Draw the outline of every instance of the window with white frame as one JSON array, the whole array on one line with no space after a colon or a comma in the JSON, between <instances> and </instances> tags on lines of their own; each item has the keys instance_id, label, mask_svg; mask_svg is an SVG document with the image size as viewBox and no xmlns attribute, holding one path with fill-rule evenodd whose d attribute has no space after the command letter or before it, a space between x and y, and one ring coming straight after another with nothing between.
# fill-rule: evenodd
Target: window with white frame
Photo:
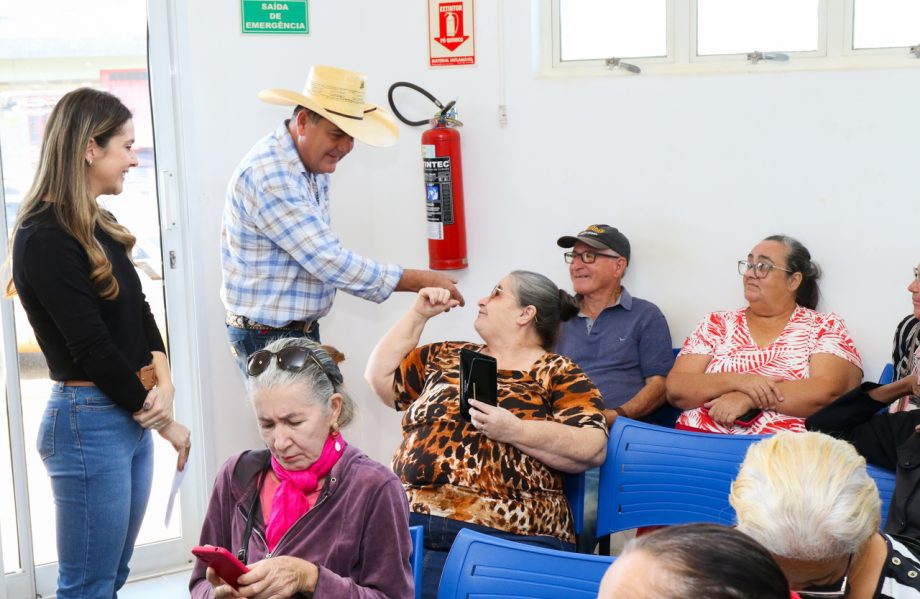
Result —
<instances>
[{"instance_id":1,"label":"window with white frame","mask_svg":"<svg viewBox=\"0 0 920 599\"><path fill-rule=\"evenodd\" d=\"M594 60L616 57L626 58L667 56L667 0L608 0L600 2L590 2L590 9L586 10L583 2L560 1L559 6L559 24L561 57L563 61Z\"/></svg>"},{"instance_id":2,"label":"window with white frame","mask_svg":"<svg viewBox=\"0 0 920 599\"><path fill-rule=\"evenodd\" d=\"M742 54L753 51L792 52L815 52L819 50L820 39L819 30L819 0L772 0L768 3L761 0L697 0L696 22L697 56Z\"/></svg>"},{"instance_id":3,"label":"window with white frame","mask_svg":"<svg viewBox=\"0 0 920 599\"><path fill-rule=\"evenodd\" d=\"M864 49L909 47L920 44L920 3L916 0L854 0L853 37L853 49Z\"/></svg>"},{"instance_id":4,"label":"window with white frame","mask_svg":"<svg viewBox=\"0 0 920 599\"><path fill-rule=\"evenodd\" d=\"M541 0L541 9L544 74L588 73L610 67L621 74L775 70L830 69L864 67L920 66L920 0L707 0Z\"/></svg>"}]
</instances>

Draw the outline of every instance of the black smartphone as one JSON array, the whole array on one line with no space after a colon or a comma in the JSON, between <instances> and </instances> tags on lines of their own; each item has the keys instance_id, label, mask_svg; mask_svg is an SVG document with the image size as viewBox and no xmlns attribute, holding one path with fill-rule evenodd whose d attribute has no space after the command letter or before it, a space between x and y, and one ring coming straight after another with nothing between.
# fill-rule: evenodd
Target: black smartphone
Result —
<instances>
[{"instance_id":1,"label":"black smartphone","mask_svg":"<svg viewBox=\"0 0 920 599\"><path fill-rule=\"evenodd\" d=\"M470 421L470 408L469 399L475 399L491 405L497 405L497 364L495 358L472 350L460 349L460 413L465 420Z\"/></svg>"},{"instance_id":2,"label":"black smartphone","mask_svg":"<svg viewBox=\"0 0 920 599\"><path fill-rule=\"evenodd\" d=\"M762 410L754 408L739 416L734 422L738 425L744 427L751 427L763 414Z\"/></svg>"}]
</instances>

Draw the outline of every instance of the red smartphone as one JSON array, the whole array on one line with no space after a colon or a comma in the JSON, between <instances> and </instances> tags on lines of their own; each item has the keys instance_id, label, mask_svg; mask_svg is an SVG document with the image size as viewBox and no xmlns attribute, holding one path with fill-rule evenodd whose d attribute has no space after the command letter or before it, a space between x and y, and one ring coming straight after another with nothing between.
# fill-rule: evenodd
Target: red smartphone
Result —
<instances>
[{"instance_id":1,"label":"red smartphone","mask_svg":"<svg viewBox=\"0 0 920 599\"><path fill-rule=\"evenodd\" d=\"M192 549L192 553L207 564L228 584L235 589L239 589L238 578L239 576L249 571L247 567L240 561L231 552L224 548L210 545L197 546Z\"/></svg>"},{"instance_id":2,"label":"red smartphone","mask_svg":"<svg viewBox=\"0 0 920 599\"><path fill-rule=\"evenodd\" d=\"M757 408L753 408L735 419L734 423L742 427L749 428L763 415L763 411Z\"/></svg>"}]
</instances>

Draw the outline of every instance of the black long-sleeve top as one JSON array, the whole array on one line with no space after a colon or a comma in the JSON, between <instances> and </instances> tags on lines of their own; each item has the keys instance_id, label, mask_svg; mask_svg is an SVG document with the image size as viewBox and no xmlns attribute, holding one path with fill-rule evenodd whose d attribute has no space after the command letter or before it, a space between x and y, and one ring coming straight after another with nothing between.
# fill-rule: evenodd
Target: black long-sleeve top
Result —
<instances>
[{"instance_id":1,"label":"black long-sleeve top","mask_svg":"<svg viewBox=\"0 0 920 599\"><path fill-rule=\"evenodd\" d=\"M165 346L142 290L140 280L124 247L97 226L94 233L108 255L120 292L114 301L100 298L90 279L90 265L88 255L76 239L61 228L50 207L23 225L16 234L12 251L12 274L16 289L48 365L52 381L89 380L96 384L105 395L124 409L134 412L142 407L147 393L136 374L139 369L152 361L151 351L165 351Z\"/></svg>"},{"instance_id":2,"label":"black long-sleeve top","mask_svg":"<svg viewBox=\"0 0 920 599\"><path fill-rule=\"evenodd\" d=\"M868 393L879 384L864 383L859 387L852 390L807 419L805 425L808 430L820 431L848 441L872 464L895 471L895 490L888 513L888 521L885 526L886 532L920 538L920 448L920 434L915 433L915 428L920 422L920 410L894 413L877 413L885 404L873 400Z\"/></svg>"}]
</instances>

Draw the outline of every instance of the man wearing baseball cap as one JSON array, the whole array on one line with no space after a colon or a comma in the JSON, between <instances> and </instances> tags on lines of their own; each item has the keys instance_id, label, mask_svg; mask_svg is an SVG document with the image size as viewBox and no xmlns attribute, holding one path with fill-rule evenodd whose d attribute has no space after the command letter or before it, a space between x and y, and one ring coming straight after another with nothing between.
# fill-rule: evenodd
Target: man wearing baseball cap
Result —
<instances>
[{"instance_id":1,"label":"man wearing baseball cap","mask_svg":"<svg viewBox=\"0 0 920 599\"><path fill-rule=\"evenodd\" d=\"M665 317L653 303L631 296L622 283L631 255L630 242L618 229L605 224L597 224L588 227L576 235L559 237L557 244L569 250L564 255L580 310L578 316L563 323L554 350L576 362L601 391L605 404L607 421L610 426L618 416L654 420L668 415L655 412L665 405L665 379L674 362L671 338ZM595 500L586 499L585 532L579 540L579 551L592 551L596 540L590 532L594 527L589 524L596 516L597 470L588 471L586 491L589 497L594 493ZM671 426L678 413L672 409Z\"/></svg>"},{"instance_id":2,"label":"man wearing baseball cap","mask_svg":"<svg viewBox=\"0 0 920 599\"><path fill-rule=\"evenodd\" d=\"M318 320L330 311L337 289L378 303L387 299L393 291L414 291L431 286L450 289L452 297L464 303L453 278L440 273L375 262L342 247L330 225L329 180L339 161L351 152L356 139L374 147L394 146L400 133L394 121L381 107L365 102L365 75L333 67L313 66L302 92L280 89L264 89L258 96L264 102L295 107L292 116L259 141L240 162L228 186L221 233L222 299L227 312L226 323L232 351L245 375L248 356L276 338L303 335L319 340Z\"/></svg>"}]
</instances>

